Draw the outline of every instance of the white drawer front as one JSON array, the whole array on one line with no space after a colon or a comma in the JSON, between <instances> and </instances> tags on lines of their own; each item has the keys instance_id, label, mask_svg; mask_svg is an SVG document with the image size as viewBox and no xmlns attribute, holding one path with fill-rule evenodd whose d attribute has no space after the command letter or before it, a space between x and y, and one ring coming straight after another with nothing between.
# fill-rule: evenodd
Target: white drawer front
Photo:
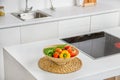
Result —
<instances>
[{"instance_id":1,"label":"white drawer front","mask_svg":"<svg viewBox=\"0 0 120 80\"><path fill-rule=\"evenodd\" d=\"M59 23L59 36L60 38L72 36L79 34L83 34L84 33L89 32L90 18L91 17L86 17L82 18L79 18L67 20L61 21Z\"/></svg>"},{"instance_id":2,"label":"white drawer front","mask_svg":"<svg viewBox=\"0 0 120 80\"><path fill-rule=\"evenodd\" d=\"M119 12L113 12L115 13L110 13L102 14L94 16L91 17L91 31L94 31L101 30L114 27L119 26Z\"/></svg>"},{"instance_id":3,"label":"white drawer front","mask_svg":"<svg viewBox=\"0 0 120 80\"><path fill-rule=\"evenodd\" d=\"M58 31L57 22L53 22L49 23L45 23L41 24L30 25L21 27L21 42L24 43L30 42L43 40L47 39L56 38L58 37Z\"/></svg>"}]
</instances>

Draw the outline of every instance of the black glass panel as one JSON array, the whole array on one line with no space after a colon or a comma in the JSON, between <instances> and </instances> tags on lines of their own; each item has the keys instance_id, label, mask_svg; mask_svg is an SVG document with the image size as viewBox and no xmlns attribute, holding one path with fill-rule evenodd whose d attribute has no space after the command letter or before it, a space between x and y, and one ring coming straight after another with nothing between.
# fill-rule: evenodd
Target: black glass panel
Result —
<instances>
[{"instance_id":1,"label":"black glass panel","mask_svg":"<svg viewBox=\"0 0 120 80\"><path fill-rule=\"evenodd\" d=\"M83 35L72 37L61 39L64 40L66 42L67 42L75 46L79 49L83 51L88 54L88 55L93 57L94 58L99 58L105 56L111 55L113 54L120 53L120 39L114 36L104 32L97 32L99 33L95 33Z\"/></svg>"}]
</instances>

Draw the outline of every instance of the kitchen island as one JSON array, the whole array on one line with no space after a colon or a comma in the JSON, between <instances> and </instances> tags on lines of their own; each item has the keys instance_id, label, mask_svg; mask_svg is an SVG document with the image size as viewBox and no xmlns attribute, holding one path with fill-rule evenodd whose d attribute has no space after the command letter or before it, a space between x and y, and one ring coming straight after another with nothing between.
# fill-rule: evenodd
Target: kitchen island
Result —
<instances>
[{"instance_id":1,"label":"kitchen island","mask_svg":"<svg viewBox=\"0 0 120 80\"><path fill-rule=\"evenodd\" d=\"M78 56L82 61L83 65L81 69L75 72L74 72L67 74L58 74L47 72L42 70L38 67L38 63L39 59L43 57L43 48L49 45L58 44L66 43L64 41L57 39L50 39L52 40L47 40L41 41L25 44L8 47L5 47L4 50L4 58L5 66L4 64L5 70L5 80L102 80L111 77L120 75L120 61L119 63L120 58L120 54L113 55L97 59L93 59L88 56L82 51L80 49L80 52ZM120 28L118 27L116 28L115 28L104 30L105 32L113 35L120 38Z\"/></svg>"}]
</instances>

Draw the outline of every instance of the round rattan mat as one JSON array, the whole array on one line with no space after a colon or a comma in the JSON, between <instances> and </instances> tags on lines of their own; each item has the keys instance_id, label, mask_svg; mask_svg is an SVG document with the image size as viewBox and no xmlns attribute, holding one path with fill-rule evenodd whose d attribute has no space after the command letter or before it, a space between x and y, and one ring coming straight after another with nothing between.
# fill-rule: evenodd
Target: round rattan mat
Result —
<instances>
[{"instance_id":1,"label":"round rattan mat","mask_svg":"<svg viewBox=\"0 0 120 80\"><path fill-rule=\"evenodd\" d=\"M54 73L63 74L70 73L76 71L80 69L82 65L82 61L78 58L77 57L73 59L64 65L58 65L52 61L51 62L48 58L44 57L40 59L38 63L38 66L43 70Z\"/></svg>"}]
</instances>

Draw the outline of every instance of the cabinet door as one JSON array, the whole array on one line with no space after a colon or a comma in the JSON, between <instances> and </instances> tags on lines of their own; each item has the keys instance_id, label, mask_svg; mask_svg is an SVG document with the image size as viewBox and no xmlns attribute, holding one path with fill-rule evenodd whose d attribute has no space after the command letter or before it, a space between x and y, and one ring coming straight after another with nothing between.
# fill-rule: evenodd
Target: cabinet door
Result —
<instances>
[{"instance_id":1,"label":"cabinet door","mask_svg":"<svg viewBox=\"0 0 120 80\"><path fill-rule=\"evenodd\" d=\"M114 27L119 26L119 12L115 12L111 13L101 14L99 15L91 16L91 31L99 31L105 29Z\"/></svg>"},{"instance_id":2,"label":"cabinet door","mask_svg":"<svg viewBox=\"0 0 120 80\"><path fill-rule=\"evenodd\" d=\"M16 28L12 28L4 29L0 29L0 42L1 46L9 46L15 44L19 44L20 42L20 28L18 27Z\"/></svg>"},{"instance_id":3,"label":"cabinet door","mask_svg":"<svg viewBox=\"0 0 120 80\"><path fill-rule=\"evenodd\" d=\"M19 27L15 28L11 28L5 29L0 29L0 80L5 80L3 79L4 77L4 73L3 64L4 66L3 61L3 54L2 50L4 46L10 46L16 44L20 44L20 31Z\"/></svg>"},{"instance_id":4,"label":"cabinet door","mask_svg":"<svg viewBox=\"0 0 120 80\"><path fill-rule=\"evenodd\" d=\"M0 45L0 80L4 80L4 71L3 64L4 66L3 62L3 58L2 47Z\"/></svg>"},{"instance_id":5,"label":"cabinet door","mask_svg":"<svg viewBox=\"0 0 120 80\"><path fill-rule=\"evenodd\" d=\"M73 36L80 34L88 33L89 31L90 21L90 17L85 17L83 18L78 18L74 19L64 20L59 22L59 37L61 38Z\"/></svg>"},{"instance_id":6,"label":"cabinet door","mask_svg":"<svg viewBox=\"0 0 120 80\"><path fill-rule=\"evenodd\" d=\"M49 22L51 23L46 23L40 24L30 25L21 27L21 42L24 43L36 41L48 39L57 38L58 36L58 23L56 22Z\"/></svg>"}]
</instances>

